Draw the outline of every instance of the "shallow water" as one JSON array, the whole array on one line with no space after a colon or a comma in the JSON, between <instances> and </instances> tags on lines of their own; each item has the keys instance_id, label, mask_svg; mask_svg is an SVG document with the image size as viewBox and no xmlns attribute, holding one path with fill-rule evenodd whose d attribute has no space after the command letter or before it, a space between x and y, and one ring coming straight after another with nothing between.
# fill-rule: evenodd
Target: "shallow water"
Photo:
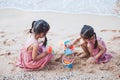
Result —
<instances>
[{"instance_id":1,"label":"shallow water","mask_svg":"<svg viewBox=\"0 0 120 80\"><path fill-rule=\"evenodd\" d=\"M69 13L73 13L77 14L81 13L90 14L107 15L115 15L114 9L116 8L116 4L117 0L0 0L0 8L13 8L25 10L34 11L47 11L54 12Z\"/></svg>"}]
</instances>

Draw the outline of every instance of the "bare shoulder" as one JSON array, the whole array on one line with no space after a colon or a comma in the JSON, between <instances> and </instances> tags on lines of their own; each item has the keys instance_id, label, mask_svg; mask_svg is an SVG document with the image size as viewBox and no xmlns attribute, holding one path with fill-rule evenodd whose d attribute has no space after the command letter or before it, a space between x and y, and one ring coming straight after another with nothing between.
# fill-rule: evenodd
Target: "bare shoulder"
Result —
<instances>
[{"instance_id":1,"label":"bare shoulder","mask_svg":"<svg viewBox=\"0 0 120 80\"><path fill-rule=\"evenodd\" d=\"M40 46L36 43L31 44L28 48L28 50L33 50L33 47L35 49L36 47L36 49Z\"/></svg>"},{"instance_id":2,"label":"bare shoulder","mask_svg":"<svg viewBox=\"0 0 120 80\"><path fill-rule=\"evenodd\" d=\"M31 45L34 49L35 48L39 47L39 44L38 43L34 43Z\"/></svg>"},{"instance_id":3,"label":"bare shoulder","mask_svg":"<svg viewBox=\"0 0 120 80\"><path fill-rule=\"evenodd\" d=\"M104 47L100 41L98 41L98 47L100 48L104 48Z\"/></svg>"}]
</instances>

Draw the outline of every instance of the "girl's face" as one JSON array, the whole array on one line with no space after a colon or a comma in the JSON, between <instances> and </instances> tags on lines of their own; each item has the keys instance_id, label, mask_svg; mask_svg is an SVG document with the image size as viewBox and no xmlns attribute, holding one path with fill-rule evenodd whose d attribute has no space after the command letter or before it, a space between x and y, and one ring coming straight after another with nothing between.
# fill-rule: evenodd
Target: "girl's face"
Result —
<instances>
[{"instance_id":1,"label":"girl's face","mask_svg":"<svg viewBox=\"0 0 120 80\"><path fill-rule=\"evenodd\" d=\"M94 44L95 42L95 35L93 35L90 39L86 39L84 38L82 39L86 42L90 42Z\"/></svg>"},{"instance_id":2,"label":"girl's face","mask_svg":"<svg viewBox=\"0 0 120 80\"><path fill-rule=\"evenodd\" d=\"M39 36L39 38L41 38L45 37L49 30L45 32L43 32L38 34Z\"/></svg>"},{"instance_id":3,"label":"girl's face","mask_svg":"<svg viewBox=\"0 0 120 80\"><path fill-rule=\"evenodd\" d=\"M43 38L46 34L45 33L42 33L38 34L39 38Z\"/></svg>"},{"instance_id":4,"label":"girl's face","mask_svg":"<svg viewBox=\"0 0 120 80\"><path fill-rule=\"evenodd\" d=\"M86 40L88 42L90 42L94 44L95 42L95 36L94 34L91 38Z\"/></svg>"}]
</instances>

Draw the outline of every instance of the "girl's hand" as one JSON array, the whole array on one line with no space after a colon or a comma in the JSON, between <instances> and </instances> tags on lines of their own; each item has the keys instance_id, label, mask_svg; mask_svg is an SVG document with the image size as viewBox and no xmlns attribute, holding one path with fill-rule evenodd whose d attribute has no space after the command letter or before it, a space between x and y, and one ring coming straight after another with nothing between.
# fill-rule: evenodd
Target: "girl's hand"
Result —
<instances>
[{"instance_id":1,"label":"girl's hand","mask_svg":"<svg viewBox=\"0 0 120 80\"><path fill-rule=\"evenodd\" d=\"M45 54L45 55L49 54L49 53L46 49Z\"/></svg>"},{"instance_id":2,"label":"girl's hand","mask_svg":"<svg viewBox=\"0 0 120 80\"><path fill-rule=\"evenodd\" d=\"M92 64L96 63L96 59L94 57L90 57L87 61L88 63L92 63Z\"/></svg>"}]
</instances>

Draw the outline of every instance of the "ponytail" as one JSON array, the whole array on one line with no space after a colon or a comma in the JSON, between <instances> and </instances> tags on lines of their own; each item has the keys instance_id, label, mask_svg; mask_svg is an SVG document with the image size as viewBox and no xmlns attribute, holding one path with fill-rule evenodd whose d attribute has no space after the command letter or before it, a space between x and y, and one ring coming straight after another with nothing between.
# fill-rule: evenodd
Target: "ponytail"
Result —
<instances>
[{"instance_id":1,"label":"ponytail","mask_svg":"<svg viewBox=\"0 0 120 80\"><path fill-rule=\"evenodd\" d=\"M36 21L33 21L32 23L31 30L30 28L29 32L32 33L33 28Z\"/></svg>"},{"instance_id":2,"label":"ponytail","mask_svg":"<svg viewBox=\"0 0 120 80\"><path fill-rule=\"evenodd\" d=\"M96 33L94 33L95 35L95 42L94 49L97 48L98 44L97 37L96 38Z\"/></svg>"},{"instance_id":3,"label":"ponytail","mask_svg":"<svg viewBox=\"0 0 120 80\"><path fill-rule=\"evenodd\" d=\"M47 37L45 35L45 39L43 43L43 46L46 47L47 43Z\"/></svg>"}]
</instances>

